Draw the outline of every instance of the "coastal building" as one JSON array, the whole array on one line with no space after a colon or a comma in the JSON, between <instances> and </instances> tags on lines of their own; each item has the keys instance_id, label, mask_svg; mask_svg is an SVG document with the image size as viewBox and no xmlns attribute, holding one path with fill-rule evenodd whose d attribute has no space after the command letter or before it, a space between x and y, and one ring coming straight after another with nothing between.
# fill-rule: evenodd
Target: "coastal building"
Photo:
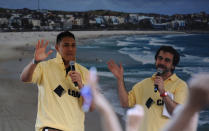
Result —
<instances>
[{"instance_id":1,"label":"coastal building","mask_svg":"<svg viewBox=\"0 0 209 131\"><path fill-rule=\"evenodd\" d=\"M84 19L82 18L77 18L75 19L73 24L79 26L83 26L84 24Z\"/></svg>"},{"instance_id":2,"label":"coastal building","mask_svg":"<svg viewBox=\"0 0 209 131\"><path fill-rule=\"evenodd\" d=\"M64 18L64 15L60 14L59 13L58 17L63 18Z\"/></svg>"},{"instance_id":3,"label":"coastal building","mask_svg":"<svg viewBox=\"0 0 209 131\"><path fill-rule=\"evenodd\" d=\"M154 18L155 17L151 17L142 15L143 16L138 16L137 18L137 22L138 21L145 19L148 19L153 20Z\"/></svg>"},{"instance_id":4,"label":"coastal building","mask_svg":"<svg viewBox=\"0 0 209 131\"><path fill-rule=\"evenodd\" d=\"M157 24L152 24L153 29L163 30L167 30L170 25L170 23L159 23Z\"/></svg>"},{"instance_id":5,"label":"coastal building","mask_svg":"<svg viewBox=\"0 0 209 131\"><path fill-rule=\"evenodd\" d=\"M92 25L96 24L96 20L93 18L91 19L89 19L89 24Z\"/></svg>"},{"instance_id":6,"label":"coastal building","mask_svg":"<svg viewBox=\"0 0 209 131\"><path fill-rule=\"evenodd\" d=\"M10 18L8 23L8 27L12 30L15 30L21 27L22 26L22 22L20 17L17 17L13 16L11 17Z\"/></svg>"},{"instance_id":7,"label":"coastal building","mask_svg":"<svg viewBox=\"0 0 209 131\"><path fill-rule=\"evenodd\" d=\"M63 23L63 29L65 30L72 29L72 23L74 19L73 17L73 19L69 18L70 19L66 19Z\"/></svg>"},{"instance_id":8,"label":"coastal building","mask_svg":"<svg viewBox=\"0 0 209 131\"><path fill-rule=\"evenodd\" d=\"M138 14L129 14L129 22L135 24L139 22L138 19Z\"/></svg>"},{"instance_id":9,"label":"coastal building","mask_svg":"<svg viewBox=\"0 0 209 131\"><path fill-rule=\"evenodd\" d=\"M41 25L41 21L37 19L32 19L32 25L35 27L40 27Z\"/></svg>"},{"instance_id":10,"label":"coastal building","mask_svg":"<svg viewBox=\"0 0 209 131\"><path fill-rule=\"evenodd\" d=\"M110 16L111 21L113 25L118 25L119 24L118 17L116 16Z\"/></svg>"},{"instance_id":11,"label":"coastal building","mask_svg":"<svg viewBox=\"0 0 209 131\"><path fill-rule=\"evenodd\" d=\"M0 18L0 25L4 25L4 24L8 25L9 21L7 18Z\"/></svg>"},{"instance_id":12,"label":"coastal building","mask_svg":"<svg viewBox=\"0 0 209 131\"><path fill-rule=\"evenodd\" d=\"M109 21L110 17L111 16L106 15L104 16L103 17L106 22Z\"/></svg>"},{"instance_id":13,"label":"coastal building","mask_svg":"<svg viewBox=\"0 0 209 131\"><path fill-rule=\"evenodd\" d=\"M102 17L104 18L104 20L107 25L112 25L113 23L112 18L115 19L113 17L115 16L107 15Z\"/></svg>"},{"instance_id":14,"label":"coastal building","mask_svg":"<svg viewBox=\"0 0 209 131\"><path fill-rule=\"evenodd\" d=\"M64 18L71 18L75 16L68 14L64 16L66 17Z\"/></svg>"},{"instance_id":15,"label":"coastal building","mask_svg":"<svg viewBox=\"0 0 209 131\"><path fill-rule=\"evenodd\" d=\"M123 17L119 16L120 17L117 17L119 25L120 24L124 24L125 22L125 17Z\"/></svg>"},{"instance_id":16,"label":"coastal building","mask_svg":"<svg viewBox=\"0 0 209 131\"><path fill-rule=\"evenodd\" d=\"M97 24L101 25L105 23L104 18L102 16L99 16L95 17L96 24Z\"/></svg>"},{"instance_id":17,"label":"coastal building","mask_svg":"<svg viewBox=\"0 0 209 131\"><path fill-rule=\"evenodd\" d=\"M177 30L184 30L186 25L184 20L173 20L171 23L171 25L172 29Z\"/></svg>"},{"instance_id":18,"label":"coastal building","mask_svg":"<svg viewBox=\"0 0 209 131\"><path fill-rule=\"evenodd\" d=\"M191 14L176 14L171 16L158 14L130 13L120 13L108 11L108 12L102 11L104 12L93 12L92 14L88 12L70 12L68 13L60 11L36 10L32 10L25 8L20 10L6 9L2 9L0 12L0 26L1 30L8 28L14 30L14 29L21 30L28 30L26 31L35 30L49 30L74 29L117 29L121 28L128 29L159 29L165 30L163 29L176 30L185 30L183 29L192 30L192 29L199 30L208 30L209 16L207 13L203 12ZM103 26L105 28L99 28Z\"/></svg>"}]
</instances>

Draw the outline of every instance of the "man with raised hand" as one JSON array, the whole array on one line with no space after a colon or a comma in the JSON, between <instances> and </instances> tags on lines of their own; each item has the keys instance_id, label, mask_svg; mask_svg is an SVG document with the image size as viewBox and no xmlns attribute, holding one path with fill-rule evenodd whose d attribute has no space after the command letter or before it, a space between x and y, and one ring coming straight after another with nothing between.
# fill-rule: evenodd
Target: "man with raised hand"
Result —
<instances>
[{"instance_id":1,"label":"man with raised hand","mask_svg":"<svg viewBox=\"0 0 209 131\"><path fill-rule=\"evenodd\" d=\"M33 60L25 67L21 75L21 80L24 82L29 82L34 83L38 85L38 109L36 123L36 131L84 131L84 123L85 115L82 109L83 98L80 94L80 89L86 84L87 80L86 76L89 73L87 69L79 64L74 62L76 58L76 43L74 35L70 32L66 31L59 34L58 33L55 47L57 52L56 58L44 61L52 52L51 50L46 53L46 49L48 44L48 40L44 45L44 41L42 40L37 43Z\"/></svg>"},{"instance_id":2,"label":"man with raised hand","mask_svg":"<svg viewBox=\"0 0 209 131\"><path fill-rule=\"evenodd\" d=\"M186 98L188 92L187 85L184 81L179 78L174 72L175 68L178 64L180 59L180 55L173 47L169 46L161 46L157 52L155 56L155 65L158 71L150 77L143 80L135 85L130 92L127 92L125 87L123 74L124 70L121 63L119 67L112 59L108 63L108 68L114 75L117 79L119 96L120 102L123 107L132 107L137 104L141 104L144 108L145 114L143 122L141 127L141 131L157 131L161 130L163 126L167 123L175 108L179 104L183 104Z\"/></svg>"}]
</instances>

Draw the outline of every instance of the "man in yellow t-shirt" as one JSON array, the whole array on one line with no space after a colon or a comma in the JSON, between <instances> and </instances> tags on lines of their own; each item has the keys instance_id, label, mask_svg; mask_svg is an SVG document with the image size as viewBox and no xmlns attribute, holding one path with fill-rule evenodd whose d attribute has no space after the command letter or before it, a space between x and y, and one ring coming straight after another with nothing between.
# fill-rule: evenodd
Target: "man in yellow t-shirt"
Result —
<instances>
[{"instance_id":1,"label":"man in yellow t-shirt","mask_svg":"<svg viewBox=\"0 0 209 131\"><path fill-rule=\"evenodd\" d=\"M143 106L145 111L145 116L143 121L141 125L141 131L158 131L163 128L163 126L167 123L175 108L179 104L183 104L187 96L188 91L186 83L177 76L174 72L175 68L178 64L180 59L180 55L173 47L169 46L162 46L157 52L155 56L155 64L158 71L151 77L147 78L140 82L135 85L130 92L126 91L124 83L123 70L122 63L119 67L112 59L108 63L108 68L114 75L117 79L118 85L118 89L120 102L123 107L132 107L136 104L139 104Z\"/></svg>"},{"instance_id":2,"label":"man in yellow t-shirt","mask_svg":"<svg viewBox=\"0 0 209 131\"><path fill-rule=\"evenodd\" d=\"M25 67L21 75L21 80L24 82L30 82L34 83L38 85L38 109L36 123L36 131L84 131L84 123L85 115L81 107L83 102L83 98L80 94L80 89L85 85L87 81L86 77L89 73L87 69L77 63L74 63L76 54L76 44L74 35L70 32L66 31L57 35L57 39L55 47L57 52L56 58L45 61L43 61L52 53L51 49L47 54L45 51L48 44L48 40L45 44L43 40L37 42L33 60ZM68 64L71 62L73 64Z\"/></svg>"}]
</instances>

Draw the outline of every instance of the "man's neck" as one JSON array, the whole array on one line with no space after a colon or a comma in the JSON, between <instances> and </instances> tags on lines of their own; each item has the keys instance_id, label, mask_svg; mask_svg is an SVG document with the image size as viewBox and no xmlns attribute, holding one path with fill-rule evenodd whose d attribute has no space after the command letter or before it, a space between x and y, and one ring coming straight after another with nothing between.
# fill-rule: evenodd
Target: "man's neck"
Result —
<instances>
[{"instance_id":1,"label":"man's neck","mask_svg":"<svg viewBox=\"0 0 209 131\"><path fill-rule=\"evenodd\" d=\"M67 61L63 59L63 61L66 69L67 68L70 66L70 61L76 61L74 60Z\"/></svg>"},{"instance_id":2,"label":"man's neck","mask_svg":"<svg viewBox=\"0 0 209 131\"><path fill-rule=\"evenodd\" d=\"M65 68L68 68L70 66L68 61L68 63L66 63L64 61Z\"/></svg>"},{"instance_id":3,"label":"man's neck","mask_svg":"<svg viewBox=\"0 0 209 131\"><path fill-rule=\"evenodd\" d=\"M168 79L173 73L172 72L168 72L164 74L163 73L162 77L164 81Z\"/></svg>"},{"instance_id":4,"label":"man's neck","mask_svg":"<svg viewBox=\"0 0 209 131\"><path fill-rule=\"evenodd\" d=\"M66 69L67 68L70 66L70 63L69 65L70 61L65 61L63 58L63 61Z\"/></svg>"}]
</instances>

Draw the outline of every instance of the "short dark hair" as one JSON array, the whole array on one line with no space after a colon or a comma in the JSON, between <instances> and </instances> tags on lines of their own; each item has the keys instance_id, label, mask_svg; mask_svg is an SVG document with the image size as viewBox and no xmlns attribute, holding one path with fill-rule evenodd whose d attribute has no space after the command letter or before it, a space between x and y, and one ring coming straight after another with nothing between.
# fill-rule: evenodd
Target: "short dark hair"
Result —
<instances>
[{"instance_id":1,"label":"short dark hair","mask_svg":"<svg viewBox=\"0 0 209 131\"><path fill-rule=\"evenodd\" d=\"M64 37L70 37L74 39L75 41L75 37L74 34L68 31L63 31L65 32L62 32L57 35L56 44L59 44L62 40Z\"/></svg>"},{"instance_id":2,"label":"short dark hair","mask_svg":"<svg viewBox=\"0 0 209 131\"><path fill-rule=\"evenodd\" d=\"M157 60L157 56L158 56L160 51L168 52L172 54L173 54L173 65L174 67L177 66L180 60L180 54L176 51L178 50L176 50L171 46L161 46L158 50L155 55L155 60Z\"/></svg>"}]
</instances>

